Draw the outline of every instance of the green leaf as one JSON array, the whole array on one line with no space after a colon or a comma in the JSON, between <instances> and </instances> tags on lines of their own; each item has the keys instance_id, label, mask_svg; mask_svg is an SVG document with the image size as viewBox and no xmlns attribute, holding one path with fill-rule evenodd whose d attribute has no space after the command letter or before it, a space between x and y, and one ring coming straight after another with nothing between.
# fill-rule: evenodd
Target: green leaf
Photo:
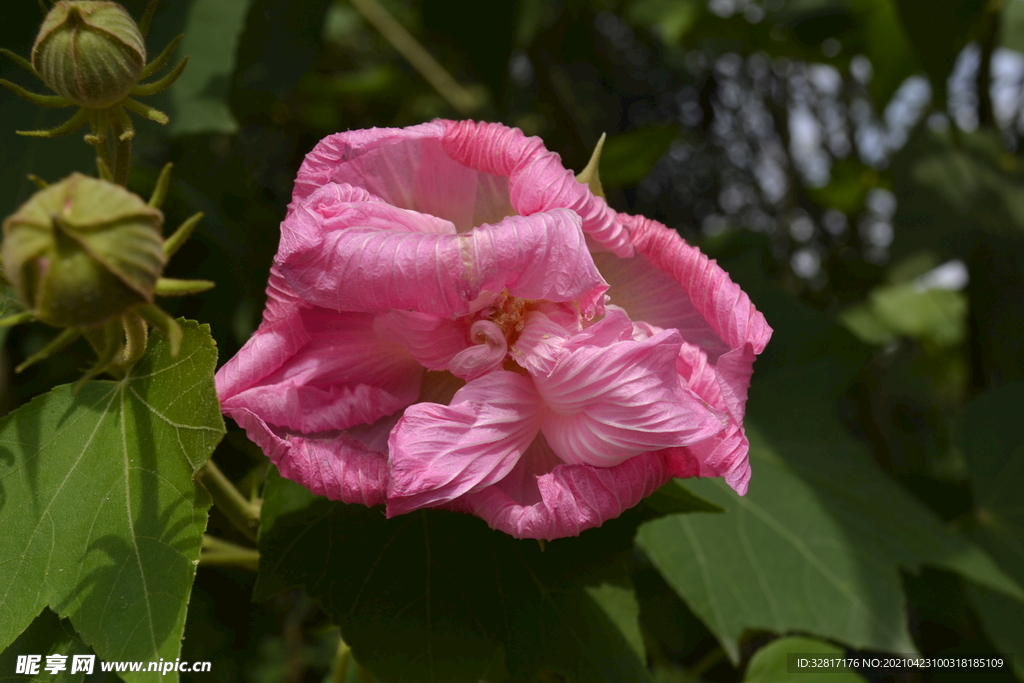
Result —
<instances>
[{"instance_id":1,"label":"green leaf","mask_svg":"<svg viewBox=\"0 0 1024 683\"><path fill-rule=\"evenodd\" d=\"M1018 679L1024 680L1024 664L1021 660L1021 654L1024 650L1024 602L1007 598L1000 593L973 585L967 585L967 594L971 603L979 615L984 629L1000 654L1009 655L1013 658L1013 667Z\"/></svg>"},{"instance_id":2,"label":"green leaf","mask_svg":"<svg viewBox=\"0 0 1024 683\"><path fill-rule=\"evenodd\" d=\"M1003 47L1024 53L1024 0L1006 0L1001 21L1000 43Z\"/></svg>"},{"instance_id":3,"label":"green leaf","mask_svg":"<svg viewBox=\"0 0 1024 683\"><path fill-rule=\"evenodd\" d=\"M668 45L679 46L704 11L704 4L695 0L638 0L628 5L626 15L632 22L649 26L658 33Z\"/></svg>"},{"instance_id":4,"label":"green leaf","mask_svg":"<svg viewBox=\"0 0 1024 683\"><path fill-rule=\"evenodd\" d=\"M555 671L573 681L648 681L637 619L639 610L625 565L636 523L628 514L578 538L555 540L542 549L536 541L517 540L489 528L476 517L432 510L386 519L382 511L319 498L275 473L269 478L262 510L260 571L255 598L263 600L290 586L302 585L341 627L343 637L357 659L383 681L456 683L489 680L533 681L538 672Z\"/></svg>"},{"instance_id":5,"label":"green leaf","mask_svg":"<svg viewBox=\"0 0 1024 683\"><path fill-rule=\"evenodd\" d=\"M975 504L973 537L983 547L1020 583L1024 583L1024 508L1021 504L1019 483L1024 479L1024 436L1018 422L1024 399L1024 383L1012 383L986 393L971 402L961 423L958 440L968 464ZM1024 653L1024 602L1008 600L990 590L971 586L969 594L991 639L1002 652ZM1024 677L1024 664L1018 655L1015 665L1019 676Z\"/></svg>"},{"instance_id":6,"label":"green leaf","mask_svg":"<svg viewBox=\"0 0 1024 683\"><path fill-rule=\"evenodd\" d=\"M89 655L94 653L78 638L68 620L62 620L49 609L45 609L31 624L0 656L0 680L80 683L85 680L85 671L78 671L72 675L73 659L74 655ZM33 655L41 656L38 675L16 674L18 656ZM54 674L46 672L47 655L61 655L66 657L64 670ZM93 660L93 674L89 680L94 681L103 677L99 665Z\"/></svg>"},{"instance_id":7,"label":"green leaf","mask_svg":"<svg viewBox=\"0 0 1024 683\"><path fill-rule=\"evenodd\" d=\"M668 516L641 526L637 541L667 580L718 638L733 661L738 661L738 642L745 629L764 629L779 633L808 632L864 649L910 653L915 646L907 630L899 568L915 572L922 563L951 569L976 582L1018 597L1024 594L982 551L949 531L934 514L884 474L838 420L836 402L865 356L863 349L848 335L793 300L770 298L758 303L777 332L753 379L746 422L753 475L747 496L739 497L719 480L688 481L695 493L729 509L724 515Z\"/></svg>"},{"instance_id":8,"label":"green leaf","mask_svg":"<svg viewBox=\"0 0 1024 683\"><path fill-rule=\"evenodd\" d=\"M1018 158L1006 152L998 138L982 133L958 135L958 142L943 134L934 133L922 128L894 158L893 167L896 194L900 198L894 218L895 238L892 248L895 260L926 250L937 251L940 259L965 255L973 244L977 231L1005 237L1020 237L1024 232L1024 173Z\"/></svg>"},{"instance_id":9,"label":"green leaf","mask_svg":"<svg viewBox=\"0 0 1024 683\"><path fill-rule=\"evenodd\" d=\"M899 16L899 11L894 0L851 0L854 12L860 25L865 52L873 67L873 77L870 85L878 110L883 109L906 78L913 75L918 68L913 48Z\"/></svg>"},{"instance_id":10,"label":"green leaf","mask_svg":"<svg viewBox=\"0 0 1024 683\"><path fill-rule=\"evenodd\" d=\"M604 188L616 188L636 185L649 173L654 166L669 149L673 141L679 137L679 130L677 126L651 126L608 137L606 141L601 155L600 174L601 182Z\"/></svg>"},{"instance_id":11,"label":"green leaf","mask_svg":"<svg viewBox=\"0 0 1024 683\"><path fill-rule=\"evenodd\" d=\"M71 385L59 386L0 420L0 523L5 539L0 546L0 566L5 567L0 589L0 647L6 647L48 606L71 621L81 638L104 660L172 660L179 654L186 609L209 506L208 495L191 479L225 432L212 381L217 352L207 327L184 320L185 335L179 355L172 359L165 339L153 336L147 353L123 381L91 381L73 396ZM160 675L124 674L128 681L152 680Z\"/></svg>"},{"instance_id":12,"label":"green leaf","mask_svg":"<svg viewBox=\"0 0 1024 683\"><path fill-rule=\"evenodd\" d=\"M872 291L868 301L850 309L841 316L843 323L863 341L868 343L885 344L902 335L919 341L923 341L942 347L951 347L960 344L966 336L967 316L967 297L962 292L939 289L922 290L914 282L880 286Z\"/></svg>"},{"instance_id":13,"label":"green leaf","mask_svg":"<svg viewBox=\"0 0 1024 683\"><path fill-rule=\"evenodd\" d=\"M941 260L957 256L966 261L972 278L967 290L972 321L972 352L976 374L984 385L994 386L1007 381L1024 381L1024 336L1019 332L1024 324L1024 306L1017 304L1024 282L1024 170L1020 158L1006 151L999 136L979 133L958 135L955 139L921 130L896 157L893 164L896 193L900 198L894 218L895 238L891 249L895 260L924 251L931 251Z\"/></svg>"},{"instance_id":14,"label":"green leaf","mask_svg":"<svg viewBox=\"0 0 1024 683\"><path fill-rule=\"evenodd\" d=\"M958 440L968 464L975 504L975 539L991 552L998 562L1020 582L1024 584L1024 509L1022 505L1019 484L1024 478L1024 435L1018 422L1024 402L1024 383L1013 383L988 392L972 401L962 421Z\"/></svg>"},{"instance_id":15,"label":"green leaf","mask_svg":"<svg viewBox=\"0 0 1024 683\"><path fill-rule=\"evenodd\" d=\"M238 125L228 106L228 96L239 40L244 28L251 0L193 0L190 7L182 44L178 53L191 56L190 62L182 75L169 91L173 107L170 128L171 135L203 133L235 133L238 129Z\"/></svg>"},{"instance_id":16,"label":"green leaf","mask_svg":"<svg viewBox=\"0 0 1024 683\"><path fill-rule=\"evenodd\" d=\"M709 501L698 496L684 486L681 482L683 480L673 479L642 501L642 505L660 516L665 514L696 512L724 512L725 509Z\"/></svg>"},{"instance_id":17,"label":"green leaf","mask_svg":"<svg viewBox=\"0 0 1024 683\"><path fill-rule=\"evenodd\" d=\"M812 671L802 671L798 673L789 673L788 654L812 654L830 658L846 656L844 650L834 645L819 640L803 637L787 637L778 639L759 649L753 656L748 667L743 683L786 683L797 680L803 683L864 683L864 678L852 671L848 672L820 673Z\"/></svg>"}]
</instances>

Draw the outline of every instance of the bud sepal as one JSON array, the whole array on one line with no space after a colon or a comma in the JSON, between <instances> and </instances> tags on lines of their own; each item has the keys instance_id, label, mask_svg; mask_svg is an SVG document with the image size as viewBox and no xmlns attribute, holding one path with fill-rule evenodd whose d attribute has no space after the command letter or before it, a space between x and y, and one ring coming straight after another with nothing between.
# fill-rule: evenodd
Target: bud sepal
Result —
<instances>
[{"instance_id":1,"label":"bud sepal","mask_svg":"<svg viewBox=\"0 0 1024 683\"><path fill-rule=\"evenodd\" d=\"M120 4L106 0L59 0L48 13L41 26L29 61L8 50L0 51L44 82L56 95L37 94L2 78L0 83L25 99L44 107L58 108L76 106L80 109L63 124L47 130L17 131L22 135L50 138L74 133L88 122L91 129L85 140L97 148L97 164L101 175L123 185L127 183L131 141L135 133L128 111L163 125L169 121L167 115L134 99L158 93L168 88L181 74L188 60L187 56L165 76L154 81L142 83L166 65L182 37L172 41L159 56L147 64L144 38L155 4L151 2L140 28Z\"/></svg>"},{"instance_id":2,"label":"bud sepal","mask_svg":"<svg viewBox=\"0 0 1024 683\"><path fill-rule=\"evenodd\" d=\"M166 193L170 165L162 173L150 202L113 183L75 173L64 180L42 188L3 223L2 257L4 273L25 310L0 319L0 327L36 320L64 330L45 347L19 366L19 371L52 355L84 334L100 358L86 374L86 379L105 371L122 376L144 353L147 322L168 336L174 353L181 332L174 320L153 303L154 296L179 296L211 289L213 282L162 278L163 271L171 255L191 233L200 216L189 218L166 242L163 237L163 214L158 207Z\"/></svg>"}]
</instances>

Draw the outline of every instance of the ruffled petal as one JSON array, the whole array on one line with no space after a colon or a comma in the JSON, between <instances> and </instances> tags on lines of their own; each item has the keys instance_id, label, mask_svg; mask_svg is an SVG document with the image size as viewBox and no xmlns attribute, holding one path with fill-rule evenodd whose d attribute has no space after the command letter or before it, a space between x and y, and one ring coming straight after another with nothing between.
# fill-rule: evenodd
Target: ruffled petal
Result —
<instances>
[{"instance_id":1,"label":"ruffled petal","mask_svg":"<svg viewBox=\"0 0 1024 683\"><path fill-rule=\"evenodd\" d=\"M436 139L444 134L444 126L436 121L407 128L373 128L339 133L323 138L305 158L297 175L293 192L293 202L301 201L318 189L332 182L339 168L380 150L394 151L395 157L401 157L403 148L416 148L423 140ZM394 164L388 164L387 155L378 154L373 158L384 167L392 166L391 175L402 177L412 171L411 167L398 161ZM371 186L358 183L348 183L364 187L372 192Z\"/></svg>"},{"instance_id":2,"label":"ruffled petal","mask_svg":"<svg viewBox=\"0 0 1024 683\"><path fill-rule=\"evenodd\" d=\"M508 178L476 170L451 158L442 147L443 123L435 122L404 129L376 129L338 133L322 140L303 163L296 182L294 199L296 204L311 195L318 188L330 183L344 183L363 188L392 205L445 219L462 231L484 223L493 223L516 213L510 203Z\"/></svg>"},{"instance_id":3,"label":"ruffled petal","mask_svg":"<svg viewBox=\"0 0 1024 683\"><path fill-rule=\"evenodd\" d=\"M678 477L684 469L692 476L721 476L739 493L745 493L750 474L747 458L748 444L742 428L746 399L755 358L767 346L772 330L750 300L717 264L664 225L639 216L622 216L629 225L638 256L623 260L609 254L595 254L595 261L611 285L612 303L622 307L638 325L635 331L638 338L647 332L642 326L678 329L685 341L677 361L677 369L692 391L709 405L729 415L727 428L706 441L686 447L673 472Z\"/></svg>"},{"instance_id":4,"label":"ruffled petal","mask_svg":"<svg viewBox=\"0 0 1024 683\"><path fill-rule=\"evenodd\" d=\"M565 345L566 349L573 350L589 346L602 347L607 347L615 343L633 339L633 324L623 310L608 310L602 319L577 333L572 335Z\"/></svg>"},{"instance_id":5,"label":"ruffled petal","mask_svg":"<svg viewBox=\"0 0 1024 683\"><path fill-rule=\"evenodd\" d=\"M600 266L613 286L613 302L623 307L633 320L641 320L663 328L677 328L687 342L700 345L714 364L722 353L749 344L754 355L760 354L768 343L772 330L748 297L713 260L683 240L676 232L657 222L641 216L622 216L632 228L631 236L640 258L614 260L602 256ZM677 296L680 285L686 296ZM675 287L665 276L676 282Z\"/></svg>"},{"instance_id":6,"label":"ruffled petal","mask_svg":"<svg viewBox=\"0 0 1024 683\"><path fill-rule=\"evenodd\" d=\"M464 494L479 490L499 481L508 474L533 440L540 426L542 408L538 395L529 379L509 371L497 371L474 380L455 393L450 405L419 403L408 408L391 434L389 441L391 480L388 492L388 516L396 515L421 508L446 504Z\"/></svg>"},{"instance_id":7,"label":"ruffled petal","mask_svg":"<svg viewBox=\"0 0 1024 683\"><path fill-rule=\"evenodd\" d=\"M637 504L670 479L665 458L662 454L648 452L629 459L613 467L596 467L589 465L561 465L536 478L537 501L522 497L498 484L467 495L462 502L465 510L480 517L492 527L518 538L552 539L578 535L584 530L599 526Z\"/></svg>"},{"instance_id":8,"label":"ruffled petal","mask_svg":"<svg viewBox=\"0 0 1024 683\"><path fill-rule=\"evenodd\" d=\"M270 426L255 413L245 408L226 411L245 431L250 440L257 444L285 477L299 483L318 495L350 504L379 505L385 502L388 478L387 455L371 448L350 434L336 432L328 434L302 435Z\"/></svg>"},{"instance_id":9,"label":"ruffled petal","mask_svg":"<svg viewBox=\"0 0 1024 683\"><path fill-rule=\"evenodd\" d=\"M215 378L218 397L222 404L231 397L254 386L265 377L279 368L299 349L309 341L310 337L306 329L299 324L288 324L292 321L298 321L299 311L295 308L285 318L280 312L272 325L265 320L258 330L243 346L240 351L217 371ZM275 295L268 289L268 300ZM273 274L271 281L273 287Z\"/></svg>"},{"instance_id":10,"label":"ruffled petal","mask_svg":"<svg viewBox=\"0 0 1024 683\"><path fill-rule=\"evenodd\" d=\"M276 266L272 264L268 285L266 290L267 298L261 326L274 325L294 314L298 309L312 307L309 303L305 302L287 283Z\"/></svg>"},{"instance_id":11,"label":"ruffled petal","mask_svg":"<svg viewBox=\"0 0 1024 683\"><path fill-rule=\"evenodd\" d=\"M515 297L577 302L586 316L595 314L607 287L594 265L579 226L579 217L570 211L561 209L526 217L512 216L494 225L484 225L463 235L411 232L401 226L391 229L364 227L361 222L348 226L315 218L323 213L297 208L285 222L277 264L288 283L303 299L324 307L352 311L414 310L447 318L469 314L472 302L485 292L500 292L506 288ZM378 204L364 203L361 209L368 214L376 212Z\"/></svg>"},{"instance_id":12,"label":"ruffled petal","mask_svg":"<svg viewBox=\"0 0 1024 683\"><path fill-rule=\"evenodd\" d=\"M242 409L250 410L269 424L306 433L343 429L360 424L371 423L416 401L422 369L400 345L379 339L373 330L373 317L366 314L343 314L316 308L299 310L280 324L262 327L234 358L217 373L216 382L223 410L228 413Z\"/></svg>"},{"instance_id":13,"label":"ruffled petal","mask_svg":"<svg viewBox=\"0 0 1024 683\"><path fill-rule=\"evenodd\" d=\"M745 387L749 385L754 355L749 344L721 356L717 368L710 364L706 354L697 346L684 343L676 360L676 368L687 381L689 389L711 406L726 412L729 416L727 428L706 441L687 447L686 473L673 470L673 476L724 477L727 483L742 495L746 492L751 471L747 457L749 446L742 427L746 397ZM735 391L735 386L743 386L742 394ZM735 376L745 371L747 376Z\"/></svg>"},{"instance_id":14,"label":"ruffled petal","mask_svg":"<svg viewBox=\"0 0 1024 683\"><path fill-rule=\"evenodd\" d=\"M602 198L594 196L587 185L578 182L573 172L565 169L558 155L547 150L539 138L525 136L519 129L509 128L501 124L469 121L442 121L445 127L443 148L452 159L479 171L509 178L511 205L519 214L528 215L561 207L571 209L581 217L584 232L608 250L621 256L630 256L633 252L627 227Z\"/></svg>"},{"instance_id":15,"label":"ruffled petal","mask_svg":"<svg viewBox=\"0 0 1024 683\"><path fill-rule=\"evenodd\" d=\"M550 375L535 377L535 384L547 408L542 429L553 450L566 462L611 466L647 451L693 444L724 429L724 416L713 414L701 401L685 388L674 366L681 344L678 332L671 329L642 342L622 341L605 347L581 346L564 354Z\"/></svg>"}]
</instances>

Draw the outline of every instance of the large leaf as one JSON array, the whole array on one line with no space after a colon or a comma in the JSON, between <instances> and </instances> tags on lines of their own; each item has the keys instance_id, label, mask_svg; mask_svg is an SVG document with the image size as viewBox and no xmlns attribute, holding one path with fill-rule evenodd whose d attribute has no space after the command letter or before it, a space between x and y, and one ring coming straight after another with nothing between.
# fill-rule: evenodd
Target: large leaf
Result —
<instances>
[{"instance_id":1,"label":"large leaf","mask_svg":"<svg viewBox=\"0 0 1024 683\"><path fill-rule=\"evenodd\" d=\"M66 683L80 683L85 680L85 670L78 670L72 675L75 655L86 656L93 654L89 648L80 640L67 620L62 620L49 609L45 609L15 641L12 645L0 654L0 681L30 681ZM18 657L38 656L37 674L17 673ZM67 658L61 662L63 669L52 673L46 669L48 655L58 655ZM91 681L104 678L113 679L113 677L102 673L93 656Z\"/></svg>"},{"instance_id":2,"label":"large leaf","mask_svg":"<svg viewBox=\"0 0 1024 683\"><path fill-rule=\"evenodd\" d=\"M1014 383L989 392L972 401L961 424L959 440L970 470L972 487L976 506L974 536L1018 582L1024 583L1024 507L1020 493L1020 483L1024 478L1024 435L1018 422L1024 402L1024 383ZM973 588L969 594L992 640L1004 652L1024 653L1024 602L1008 600L990 590ZM1024 665L1019 654L1015 663L1019 675L1024 679Z\"/></svg>"},{"instance_id":3,"label":"large leaf","mask_svg":"<svg viewBox=\"0 0 1024 683\"><path fill-rule=\"evenodd\" d=\"M9 645L47 606L70 620L83 640L104 660L172 660L179 654L187 604L209 505L209 496L192 481L193 474L206 460L225 431L212 384L217 353L206 326L184 321L185 334L178 357L171 358L166 340L155 334L146 355L123 381L92 381L75 396L70 385L61 386L23 406L0 422L0 528L4 528L4 541L0 546L0 649ZM127 680L150 680L154 675L124 674Z\"/></svg>"},{"instance_id":4,"label":"large leaf","mask_svg":"<svg viewBox=\"0 0 1024 683\"><path fill-rule=\"evenodd\" d=\"M749 493L740 498L719 481L687 482L697 494L730 509L723 515L671 516L643 525L637 540L668 581L716 635L731 658L738 661L738 642L745 629L809 632L859 648L910 653L915 648L907 630L899 568L915 571L924 563L958 571L975 582L1018 597L1024 594L983 552L949 531L934 514L879 470L861 445L850 437L838 418L836 401L865 354L850 336L791 300L770 301L765 314L777 329L762 372L760 362L751 391L747 423L753 472Z\"/></svg>"},{"instance_id":5,"label":"large leaf","mask_svg":"<svg viewBox=\"0 0 1024 683\"><path fill-rule=\"evenodd\" d=\"M190 63L183 74L170 90L173 112L170 130L172 135L197 133L235 133L239 127L228 106L229 88L235 65L236 52L251 0L192 0L180 52L191 57Z\"/></svg>"},{"instance_id":6,"label":"large leaf","mask_svg":"<svg viewBox=\"0 0 1024 683\"><path fill-rule=\"evenodd\" d=\"M268 482L262 511L260 573L255 595L262 600L289 586L302 585L338 623L356 658L383 681L448 683L505 680L532 681L540 671L554 671L574 682L647 681L636 599L625 566L637 522L650 515L640 507L577 538L555 540L542 549L536 541L515 540L471 516L430 510L385 520L383 511L321 499L275 473Z\"/></svg>"},{"instance_id":7,"label":"large leaf","mask_svg":"<svg viewBox=\"0 0 1024 683\"><path fill-rule=\"evenodd\" d=\"M1020 582L1024 583L1024 510L1019 484L1024 478L1024 435L1019 422L1024 401L1024 383L1013 383L987 393L972 401L960 427L959 441L969 467L975 504L976 539L993 554L1000 564Z\"/></svg>"}]
</instances>

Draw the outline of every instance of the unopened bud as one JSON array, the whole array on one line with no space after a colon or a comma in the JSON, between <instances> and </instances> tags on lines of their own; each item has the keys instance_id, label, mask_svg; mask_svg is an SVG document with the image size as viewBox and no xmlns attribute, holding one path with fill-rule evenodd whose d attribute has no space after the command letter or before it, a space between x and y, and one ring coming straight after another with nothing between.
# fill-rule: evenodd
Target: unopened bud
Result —
<instances>
[{"instance_id":1,"label":"unopened bud","mask_svg":"<svg viewBox=\"0 0 1024 683\"><path fill-rule=\"evenodd\" d=\"M105 108L122 100L137 84L146 62L146 53L143 39L136 23L124 8L115 2L95 0L60 0L49 12L43 22L32 50L32 66L47 86L76 105L91 108Z\"/></svg>"},{"instance_id":2,"label":"unopened bud","mask_svg":"<svg viewBox=\"0 0 1024 683\"><path fill-rule=\"evenodd\" d=\"M123 313L132 306L152 302L154 289L166 263L162 234L163 213L119 185L75 173L66 179L38 192L3 223L2 259L5 273L24 304L39 320L57 327L91 327Z\"/></svg>"}]
</instances>

